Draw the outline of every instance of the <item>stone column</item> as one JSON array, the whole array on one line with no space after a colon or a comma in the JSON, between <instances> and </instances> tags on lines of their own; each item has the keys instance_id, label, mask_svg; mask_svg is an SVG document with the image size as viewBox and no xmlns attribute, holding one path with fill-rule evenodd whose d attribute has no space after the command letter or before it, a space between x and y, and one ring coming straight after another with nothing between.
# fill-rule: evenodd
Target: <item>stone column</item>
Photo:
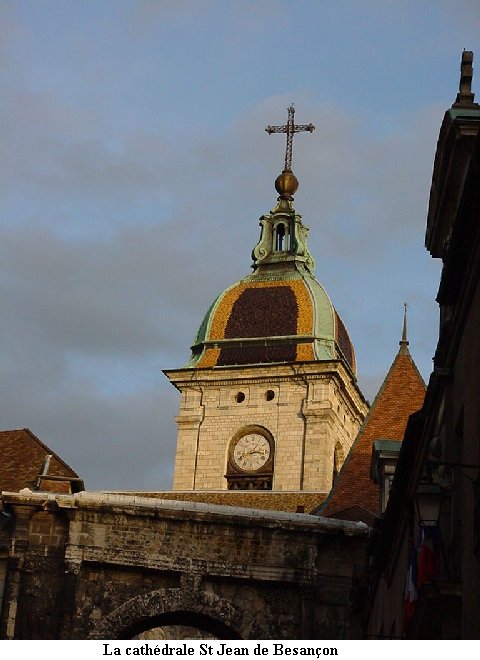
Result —
<instances>
[{"instance_id":1,"label":"stone column","mask_svg":"<svg viewBox=\"0 0 480 660\"><path fill-rule=\"evenodd\" d=\"M2 618L0 622L0 637L10 640L15 639L15 630L18 610L21 605L19 602L19 596L23 572L23 566L29 543L29 523L32 516L38 509L39 507L31 505L14 505L13 509L15 524L11 539L11 544L7 568L7 572L4 597L4 604L2 612Z\"/></svg>"},{"instance_id":2,"label":"stone column","mask_svg":"<svg viewBox=\"0 0 480 660\"><path fill-rule=\"evenodd\" d=\"M197 413L180 414L176 419L178 431L174 476L173 490L193 490L195 487L195 478L198 447L199 431L204 416L202 407L201 412Z\"/></svg>"},{"instance_id":3,"label":"stone column","mask_svg":"<svg viewBox=\"0 0 480 660\"><path fill-rule=\"evenodd\" d=\"M318 490L322 492L329 492L332 486L333 464L333 452L334 446L332 441L331 426L332 411L328 408L312 407L306 405L303 411L306 426L305 431L304 456L302 490Z\"/></svg>"},{"instance_id":4,"label":"stone column","mask_svg":"<svg viewBox=\"0 0 480 660\"><path fill-rule=\"evenodd\" d=\"M76 598L78 578L82 562L78 561L66 560L65 565L64 583L62 593L62 611L59 628L59 639L72 639L73 625L76 609Z\"/></svg>"},{"instance_id":5,"label":"stone column","mask_svg":"<svg viewBox=\"0 0 480 660\"><path fill-rule=\"evenodd\" d=\"M314 639L315 637L313 627L314 629L314 610L315 590L313 587L303 586L300 591L301 607L301 639Z\"/></svg>"}]
</instances>

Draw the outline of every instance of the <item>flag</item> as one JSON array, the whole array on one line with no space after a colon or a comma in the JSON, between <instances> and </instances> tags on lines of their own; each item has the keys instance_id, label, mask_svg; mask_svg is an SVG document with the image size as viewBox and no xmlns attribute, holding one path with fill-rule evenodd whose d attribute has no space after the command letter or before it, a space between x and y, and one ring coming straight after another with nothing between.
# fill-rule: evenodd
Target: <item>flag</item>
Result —
<instances>
[{"instance_id":1,"label":"flag","mask_svg":"<svg viewBox=\"0 0 480 660\"><path fill-rule=\"evenodd\" d=\"M417 575L418 571L417 560L417 551L413 544L409 550L408 560L407 575L405 587L404 600L404 632L406 634L414 613L416 601L418 597L417 586Z\"/></svg>"},{"instance_id":2,"label":"flag","mask_svg":"<svg viewBox=\"0 0 480 660\"><path fill-rule=\"evenodd\" d=\"M440 546L440 528L437 526L422 526L420 528L420 534L418 548L418 559L417 590L421 589L425 583L431 581L438 573L438 561L439 559L437 550Z\"/></svg>"}]
</instances>

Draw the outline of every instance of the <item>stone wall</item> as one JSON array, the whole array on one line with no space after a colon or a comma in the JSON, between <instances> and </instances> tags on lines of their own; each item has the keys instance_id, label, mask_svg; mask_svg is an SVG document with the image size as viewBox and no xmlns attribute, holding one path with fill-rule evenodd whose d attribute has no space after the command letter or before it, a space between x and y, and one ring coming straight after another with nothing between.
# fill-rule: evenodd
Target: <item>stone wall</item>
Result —
<instances>
[{"instance_id":1,"label":"stone wall","mask_svg":"<svg viewBox=\"0 0 480 660\"><path fill-rule=\"evenodd\" d=\"M347 455L368 409L355 381L340 362L327 361L292 365L267 365L252 367L213 369L185 369L166 373L182 394L177 422L178 432L176 460L173 489L178 490L207 490L227 488L226 474L228 453L231 441L244 429L256 425L265 429L273 439L275 452L273 486L275 491L316 490L328 493L332 484L335 445L341 446L343 458Z\"/></svg>"},{"instance_id":2,"label":"stone wall","mask_svg":"<svg viewBox=\"0 0 480 660\"><path fill-rule=\"evenodd\" d=\"M4 506L15 513L0 635L5 638L126 639L159 626L193 626L221 638L264 639L357 638L363 635L361 610L369 529L363 525L318 518L314 516L113 495L86 493L74 495L3 494Z\"/></svg>"}]
</instances>

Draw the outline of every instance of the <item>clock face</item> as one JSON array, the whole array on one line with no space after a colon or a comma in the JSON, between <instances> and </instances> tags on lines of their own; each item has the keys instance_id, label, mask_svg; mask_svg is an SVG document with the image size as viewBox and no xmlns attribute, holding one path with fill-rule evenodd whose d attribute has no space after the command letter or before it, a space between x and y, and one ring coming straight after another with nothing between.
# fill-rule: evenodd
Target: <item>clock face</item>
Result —
<instances>
[{"instance_id":1,"label":"clock face","mask_svg":"<svg viewBox=\"0 0 480 660\"><path fill-rule=\"evenodd\" d=\"M233 452L233 459L235 464L242 470L253 471L259 470L268 460L270 456L270 445L268 441L263 435L252 433L239 438L235 446Z\"/></svg>"}]
</instances>

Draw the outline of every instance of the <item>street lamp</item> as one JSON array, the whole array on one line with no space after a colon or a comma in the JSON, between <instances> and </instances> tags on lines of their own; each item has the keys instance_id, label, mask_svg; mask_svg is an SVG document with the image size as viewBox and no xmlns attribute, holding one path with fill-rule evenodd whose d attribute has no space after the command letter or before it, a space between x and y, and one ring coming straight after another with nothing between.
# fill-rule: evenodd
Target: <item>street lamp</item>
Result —
<instances>
[{"instance_id":1,"label":"street lamp","mask_svg":"<svg viewBox=\"0 0 480 660\"><path fill-rule=\"evenodd\" d=\"M438 525L442 496L439 486L431 484L420 484L414 498L417 512L420 524L426 527L434 527Z\"/></svg>"}]
</instances>

